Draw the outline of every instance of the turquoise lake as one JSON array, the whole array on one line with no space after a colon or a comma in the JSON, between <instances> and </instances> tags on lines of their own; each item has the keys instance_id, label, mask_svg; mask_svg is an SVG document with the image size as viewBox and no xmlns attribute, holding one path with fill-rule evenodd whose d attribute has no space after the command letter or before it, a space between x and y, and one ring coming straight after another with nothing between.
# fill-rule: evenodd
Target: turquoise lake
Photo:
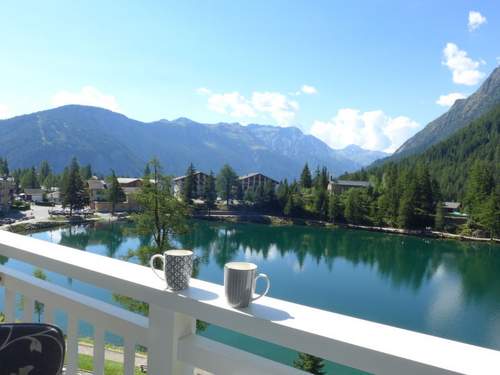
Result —
<instances>
[{"instance_id":1,"label":"turquoise lake","mask_svg":"<svg viewBox=\"0 0 500 375\"><path fill-rule=\"evenodd\" d=\"M177 237L173 241L176 247L193 249L199 258L198 278L223 285L223 266L227 261L240 260L251 261L271 278L270 296L335 312L468 343L500 350L500 245L463 242L394 235L363 231L292 226L277 227L254 224L236 224L195 221L189 234ZM32 237L112 257L119 258L151 239L132 234L130 223L113 223L68 227L31 234ZM203 335L290 365L296 357L296 352L210 325ZM64 276L46 272L50 281L115 304L112 293ZM328 363L328 374L353 374L358 372ZM7 265L32 273L33 267L14 260L8 260ZM91 335L91 329L82 324L81 335ZM64 326L64 314L59 318ZM109 341L119 340L110 335Z\"/></svg>"}]
</instances>

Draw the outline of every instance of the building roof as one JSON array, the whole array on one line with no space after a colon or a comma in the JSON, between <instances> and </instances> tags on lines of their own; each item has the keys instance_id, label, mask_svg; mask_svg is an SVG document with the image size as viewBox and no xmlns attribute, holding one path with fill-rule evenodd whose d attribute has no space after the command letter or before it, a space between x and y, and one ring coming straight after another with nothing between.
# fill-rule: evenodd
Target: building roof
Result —
<instances>
[{"instance_id":1,"label":"building roof","mask_svg":"<svg viewBox=\"0 0 500 375\"><path fill-rule=\"evenodd\" d=\"M373 185L368 181L342 180L332 180L331 183L335 185L350 187L365 187L367 188Z\"/></svg>"},{"instance_id":2,"label":"building roof","mask_svg":"<svg viewBox=\"0 0 500 375\"><path fill-rule=\"evenodd\" d=\"M127 184L138 181L142 182L142 178L132 178L122 177L118 177L117 180L119 184Z\"/></svg>"},{"instance_id":3,"label":"building roof","mask_svg":"<svg viewBox=\"0 0 500 375\"><path fill-rule=\"evenodd\" d=\"M459 208L461 204L459 203L461 202L443 202L443 204L444 208L451 209L455 210Z\"/></svg>"},{"instance_id":4,"label":"building roof","mask_svg":"<svg viewBox=\"0 0 500 375\"><path fill-rule=\"evenodd\" d=\"M173 180L174 182L182 180L186 178L187 176L188 175L184 175L176 177ZM200 171L196 171L194 174L195 175L200 175L198 174L204 175L208 177L208 174L205 173Z\"/></svg>"},{"instance_id":5,"label":"building roof","mask_svg":"<svg viewBox=\"0 0 500 375\"><path fill-rule=\"evenodd\" d=\"M272 178L271 178L267 176L262 173L258 172L254 172L243 176L238 177L238 178L240 181L248 178L254 177L258 175L262 175L263 177L272 181L275 183L279 183L277 181Z\"/></svg>"},{"instance_id":6,"label":"building roof","mask_svg":"<svg viewBox=\"0 0 500 375\"><path fill-rule=\"evenodd\" d=\"M94 190L102 190L106 189L106 183L102 180L91 179L87 181L87 182L89 186L89 189Z\"/></svg>"}]
</instances>

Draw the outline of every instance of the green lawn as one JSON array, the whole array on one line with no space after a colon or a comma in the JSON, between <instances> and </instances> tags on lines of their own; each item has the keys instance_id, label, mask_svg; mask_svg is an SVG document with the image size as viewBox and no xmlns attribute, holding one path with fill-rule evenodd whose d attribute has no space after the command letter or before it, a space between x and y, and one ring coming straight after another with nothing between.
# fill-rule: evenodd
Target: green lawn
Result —
<instances>
[{"instance_id":1,"label":"green lawn","mask_svg":"<svg viewBox=\"0 0 500 375\"><path fill-rule=\"evenodd\" d=\"M105 360L105 375L123 375L123 366L121 363ZM79 362L78 367L83 370L89 371L93 371L93 357L88 355L79 354ZM135 370L135 375L140 375L142 374L137 367Z\"/></svg>"}]
</instances>

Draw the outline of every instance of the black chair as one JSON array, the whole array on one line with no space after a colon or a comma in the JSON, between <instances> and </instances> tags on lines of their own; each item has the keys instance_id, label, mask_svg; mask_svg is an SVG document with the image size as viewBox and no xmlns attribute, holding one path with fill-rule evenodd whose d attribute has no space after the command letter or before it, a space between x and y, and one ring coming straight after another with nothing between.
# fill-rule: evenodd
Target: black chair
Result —
<instances>
[{"instance_id":1,"label":"black chair","mask_svg":"<svg viewBox=\"0 0 500 375\"><path fill-rule=\"evenodd\" d=\"M46 324L28 323L16 323L10 324L0 324L0 375L61 375L64 362L65 352L65 342L63 333L58 327Z\"/></svg>"}]
</instances>

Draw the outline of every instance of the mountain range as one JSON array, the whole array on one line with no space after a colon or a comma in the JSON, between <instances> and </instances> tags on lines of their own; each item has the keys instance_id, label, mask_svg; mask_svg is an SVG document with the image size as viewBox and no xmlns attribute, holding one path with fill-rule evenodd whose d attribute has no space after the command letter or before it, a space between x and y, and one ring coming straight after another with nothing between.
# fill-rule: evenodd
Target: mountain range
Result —
<instances>
[{"instance_id":1,"label":"mountain range","mask_svg":"<svg viewBox=\"0 0 500 375\"><path fill-rule=\"evenodd\" d=\"M313 170L317 166L326 166L333 175L356 170L388 154L364 150L354 145L342 150L335 150L313 136L304 134L300 129L292 127L286 128L253 124L245 126L235 123L202 124L183 117L172 121L164 120L146 123L131 119L123 115L101 108L77 105L69 105L0 121L0 156L8 159L11 168L38 166L41 160L47 160L55 171L61 171L75 155L81 164L91 164L95 172L108 174L112 168L119 174L132 176L142 174L146 162L157 156L167 174L182 175L191 161L198 170L216 172L227 162L240 174L260 171L276 179L297 178L306 161Z\"/></svg>"},{"instance_id":2,"label":"mountain range","mask_svg":"<svg viewBox=\"0 0 500 375\"><path fill-rule=\"evenodd\" d=\"M436 119L427 124L426 127L409 139L393 154L387 158L376 161L374 165L379 165L388 161L396 161L408 156L422 153L434 145L446 139L478 118L495 108L500 102L500 67L497 67L483 83L478 90L467 98L457 100L448 111Z\"/></svg>"}]
</instances>

